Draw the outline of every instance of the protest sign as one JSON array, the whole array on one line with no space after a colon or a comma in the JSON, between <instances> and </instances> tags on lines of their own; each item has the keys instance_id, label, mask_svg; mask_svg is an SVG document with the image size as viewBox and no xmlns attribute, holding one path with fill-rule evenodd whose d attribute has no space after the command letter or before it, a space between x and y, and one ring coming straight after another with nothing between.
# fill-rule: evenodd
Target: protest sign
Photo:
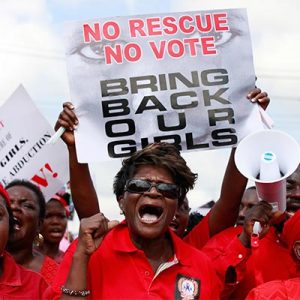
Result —
<instances>
[{"instance_id":1,"label":"protest sign","mask_svg":"<svg viewBox=\"0 0 300 300\"><path fill-rule=\"evenodd\" d=\"M66 24L67 62L71 98L79 118L79 127L75 133L78 158L79 162L91 162L125 157L148 144L157 141L165 141L175 143L181 151L212 149L234 146L243 137L251 132L262 128L258 108L246 100L247 93L254 88L255 80L250 37L246 9L228 9L224 10L201 11L107 18L82 22L71 22Z\"/></svg>"},{"instance_id":2,"label":"protest sign","mask_svg":"<svg viewBox=\"0 0 300 300\"><path fill-rule=\"evenodd\" d=\"M0 181L4 186L14 179L26 179L31 181L39 186L47 200L59 190L60 190L69 179L68 162L68 155L66 147L62 141L60 141L54 145L46 145L46 143L54 132L50 125L38 110L21 84L12 95L0 108Z\"/></svg>"}]
</instances>

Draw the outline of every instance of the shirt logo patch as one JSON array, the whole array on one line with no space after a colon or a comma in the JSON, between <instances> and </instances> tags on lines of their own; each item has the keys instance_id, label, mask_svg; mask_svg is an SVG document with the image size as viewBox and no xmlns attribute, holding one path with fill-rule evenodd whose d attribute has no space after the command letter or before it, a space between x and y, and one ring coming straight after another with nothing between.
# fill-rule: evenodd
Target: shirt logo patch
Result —
<instances>
[{"instance_id":1,"label":"shirt logo patch","mask_svg":"<svg viewBox=\"0 0 300 300\"><path fill-rule=\"evenodd\" d=\"M201 285L199 279L189 277L179 274L178 274L176 278L175 295L175 299L178 300L190 300L199 299L200 289Z\"/></svg>"}]
</instances>

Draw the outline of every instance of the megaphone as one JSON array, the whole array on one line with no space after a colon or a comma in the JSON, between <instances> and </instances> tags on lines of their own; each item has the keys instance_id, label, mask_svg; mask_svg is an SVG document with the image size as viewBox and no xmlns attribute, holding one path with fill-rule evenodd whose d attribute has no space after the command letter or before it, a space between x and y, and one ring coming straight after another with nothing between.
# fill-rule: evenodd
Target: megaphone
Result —
<instances>
[{"instance_id":1,"label":"megaphone","mask_svg":"<svg viewBox=\"0 0 300 300\"><path fill-rule=\"evenodd\" d=\"M245 177L255 182L255 183L259 200L264 200L268 202L273 206L273 210L285 211L286 207L286 178L296 170L300 161L300 147L296 140L287 134L281 131L271 129L273 130L263 130L252 133L241 140L237 147L235 154L235 162L238 169Z\"/></svg>"}]
</instances>

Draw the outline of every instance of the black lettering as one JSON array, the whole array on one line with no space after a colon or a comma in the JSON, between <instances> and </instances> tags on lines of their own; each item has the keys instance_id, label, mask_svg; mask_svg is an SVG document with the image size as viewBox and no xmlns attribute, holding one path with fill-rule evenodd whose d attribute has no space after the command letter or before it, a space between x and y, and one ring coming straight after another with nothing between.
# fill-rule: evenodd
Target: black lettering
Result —
<instances>
[{"instance_id":1,"label":"black lettering","mask_svg":"<svg viewBox=\"0 0 300 300\"><path fill-rule=\"evenodd\" d=\"M39 149L40 149L46 144L47 140L51 138L51 134L47 133L43 135L38 142L34 144L34 146L30 148L28 152L20 159L12 169L12 171L10 171L10 175L13 176L17 174L22 168L25 164L29 162L30 158L34 157L35 153L37 153ZM21 138L19 141L19 145L15 145L9 152L0 162L0 166L4 167L17 153L23 146L25 144L29 141L26 139Z\"/></svg>"},{"instance_id":2,"label":"black lettering","mask_svg":"<svg viewBox=\"0 0 300 300\"><path fill-rule=\"evenodd\" d=\"M7 161L4 159L3 158L0 162L0 166L3 167L7 164Z\"/></svg>"},{"instance_id":3,"label":"black lettering","mask_svg":"<svg viewBox=\"0 0 300 300\"><path fill-rule=\"evenodd\" d=\"M29 141L24 139L22 137L19 141L19 143L22 144L20 145L27 144L25 143ZM19 147L21 148L23 146Z\"/></svg>"},{"instance_id":4,"label":"black lettering","mask_svg":"<svg viewBox=\"0 0 300 300\"><path fill-rule=\"evenodd\" d=\"M162 142L164 141L172 144L175 145L178 150L182 150L181 143L181 139L179 135L164 135L166 136L162 136L154 137L153 140L155 142ZM142 138L141 141L142 148L145 148L148 144L149 146L149 139L147 138Z\"/></svg>"},{"instance_id":5,"label":"black lettering","mask_svg":"<svg viewBox=\"0 0 300 300\"><path fill-rule=\"evenodd\" d=\"M154 137L154 142L167 142L174 145L179 151L182 150L181 143L181 137L178 135L164 135L166 136L162 136Z\"/></svg>"},{"instance_id":6,"label":"black lettering","mask_svg":"<svg viewBox=\"0 0 300 300\"><path fill-rule=\"evenodd\" d=\"M30 158L34 157L35 153L37 152L32 150L35 150L32 148L27 152L29 153L27 153Z\"/></svg>"},{"instance_id":7,"label":"black lettering","mask_svg":"<svg viewBox=\"0 0 300 300\"><path fill-rule=\"evenodd\" d=\"M166 77L165 74L159 74L159 81L160 89L161 91L166 90L168 89L166 81Z\"/></svg>"},{"instance_id":8,"label":"black lettering","mask_svg":"<svg viewBox=\"0 0 300 300\"><path fill-rule=\"evenodd\" d=\"M160 111L164 111L168 110L161 104L161 102L153 95L149 96L144 96L136 112L136 114L140 114L144 112L146 110L152 110L157 109ZM152 101L153 105L149 105L148 107L148 102L149 102Z\"/></svg>"},{"instance_id":9,"label":"black lettering","mask_svg":"<svg viewBox=\"0 0 300 300\"><path fill-rule=\"evenodd\" d=\"M216 122L224 121L228 121L229 124L233 124L235 123L234 116L234 112L232 108L221 108L223 109L218 109L208 110L209 121L209 125L211 126L215 126L216 124ZM218 114L219 116L216 115Z\"/></svg>"},{"instance_id":10,"label":"black lettering","mask_svg":"<svg viewBox=\"0 0 300 300\"><path fill-rule=\"evenodd\" d=\"M100 81L101 91L101 95L102 97L115 96L124 95L128 93L129 91L127 86L127 82L125 78L118 78L120 79L116 79L106 80Z\"/></svg>"},{"instance_id":11,"label":"black lettering","mask_svg":"<svg viewBox=\"0 0 300 300\"><path fill-rule=\"evenodd\" d=\"M178 72L174 73L170 73L169 76L170 89L172 90L178 88L177 82L175 81L179 80L182 83L187 87L198 87L200 86L198 72L196 71L192 71L191 73L192 77L192 81L191 81Z\"/></svg>"},{"instance_id":12,"label":"black lettering","mask_svg":"<svg viewBox=\"0 0 300 300\"><path fill-rule=\"evenodd\" d=\"M108 155L113 158L121 158L130 156L132 154L137 151L136 145L135 141L131 140L125 140L121 141L117 141L111 142L107 145L108 152ZM117 146L121 146L122 145L127 145L127 147L119 147L120 149L121 150L117 152Z\"/></svg>"},{"instance_id":13,"label":"black lettering","mask_svg":"<svg viewBox=\"0 0 300 300\"><path fill-rule=\"evenodd\" d=\"M213 86L227 84L229 81L227 70L223 69L212 69L210 70L205 70L201 72L201 76L202 84L206 86ZM227 75L212 76L213 80L211 82L209 79L209 75L211 75L212 74L225 74Z\"/></svg>"},{"instance_id":14,"label":"black lettering","mask_svg":"<svg viewBox=\"0 0 300 300\"><path fill-rule=\"evenodd\" d=\"M223 129L219 129L212 131L211 135L214 140L217 140L212 142L213 145L218 147L222 146L226 146L233 145L237 144L238 139L236 135L235 136L236 130L233 128L227 128Z\"/></svg>"},{"instance_id":15,"label":"black lettering","mask_svg":"<svg viewBox=\"0 0 300 300\"><path fill-rule=\"evenodd\" d=\"M158 115L157 118L159 130L163 131L167 131L180 130L185 128L186 126L186 122L185 113L178 113L178 116L179 124L171 126L166 126L165 121L165 115ZM172 116L172 122L174 119L172 114Z\"/></svg>"},{"instance_id":16,"label":"black lettering","mask_svg":"<svg viewBox=\"0 0 300 300\"><path fill-rule=\"evenodd\" d=\"M121 120L116 120L108 121L105 125L105 131L107 136L110 137L119 137L126 136L134 134L136 130L134 120L130 119L123 119ZM119 129L118 131L114 131L113 128L115 125ZM117 126L119 125L125 125L126 129L124 129L124 126Z\"/></svg>"},{"instance_id":17,"label":"black lettering","mask_svg":"<svg viewBox=\"0 0 300 300\"><path fill-rule=\"evenodd\" d=\"M197 96L196 92L192 91L187 91L189 92L185 92L175 93L171 95L171 107L174 109L182 109L193 108L198 106L198 101L191 101L190 103L186 104L179 104L178 102L178 98L183 97L188 97L192 98L193 97L197 97Z\"/></svg>"},{"instance_id":18,"label":"black lettering","mask_svg":"<svg viewBox=\"0 0 300 300\"><path fill-rule=\"evenodd\" d=\"M209 143L195 144L194 143L193 133L186 133L186 145L188 150L195 149L209 148Z\"/></svg>"},{"instance_id":19,"label":"black lettering","mask_svg":"<svg viewBox=\"0 0 300 300\"><path fill-rule=\"evenodd\" d=\"M22 138L19 140L19 144L15 144L9 151L5 156L0 162L0 166L3 167L13 158L24 145L25 144L29 141Z\"/></svg>"},{"instance_id":20,"label":"black lettering","mask_svg":"<svg viewBox=\"0 0 300 300\"><path fill-rule=\"evenodd\" d=\"M43 146L47 143L47 138L46 140L43 136L39 141L39 144Z\"/></svg>"},{"instance_id":21,"label":"black lettering","mask_svg":"<svg viewBox=\"0 0 300 300\"><path fill-rule=\"evenodd\" d=\"M220 88L215 94L211 95L209 90L203 90L204 105L207 106L211 106L211 100L215 100L221 103L222 104L231 104L231 102L226 99L221 97L222 94L228 90L228 88Z\"/></svg>"},{"instance_id":22,"label":"black lettering","mask_svg":"<svg viewBox=\"0 0 300 300\"><path fill-rule=\"evenodd\" d=\"M45 136L44 137L48 138L49 140L51 138L51 134L47 133L43 135Z\"/></svg>"},{"instance_id":23,"label":"black lettering","mask_svg":"<svg viewBox=\"0 0 300 300\"><path fill-rule=\"evenodd\" d=\"M112 117L119 116L128 115L130 112L130 108L129 110L128 105L129 103L127 99L118 99L114 100L102 101L102 105L103 115L104 118L108 117Z\"/></svg>"},{"instance_id":24,"label":"black lettering","mask_svg":"<svg viewBox=\"0 0 300 300\"><path fill-rule=\"evenodd\" d=\"M151 75L147 76L142 76L130 78L131 89L131 93L134 94L139 93L137 92L141 89L145 89L149 88L152 92L157 91L158 91L157 82L157 80L155 76L154 75ZM147 82L139 83L137 82L140 81L149 81Z\"/></svg>"}]
</instances>

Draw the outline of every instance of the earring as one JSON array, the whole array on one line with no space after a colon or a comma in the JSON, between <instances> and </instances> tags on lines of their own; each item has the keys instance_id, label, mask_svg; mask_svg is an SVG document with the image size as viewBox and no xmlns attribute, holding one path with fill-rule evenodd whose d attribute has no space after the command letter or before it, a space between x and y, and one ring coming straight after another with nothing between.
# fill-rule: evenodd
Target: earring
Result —
<instances>
[{"instance_id":1,"label":"earring","mask_svg":"<svg viewBox=\"0 0 300 300\"><path fill-rule=\"evenodd\" d=\"M120 214L120 215L124 215L123 204L119 202Z\"/></svg>"},{"instance_id":2,"label":"earring","mask_svg":"<svg viewBox=\"0 0 300 300\"><path fill-rule=\"evenodd\" d=\"M40 233L38 233L35 238L33 242L34 246L39 247L41 247L42 246L44 242L44 238L42 234Z\"/></svg>"}]
</instances>

